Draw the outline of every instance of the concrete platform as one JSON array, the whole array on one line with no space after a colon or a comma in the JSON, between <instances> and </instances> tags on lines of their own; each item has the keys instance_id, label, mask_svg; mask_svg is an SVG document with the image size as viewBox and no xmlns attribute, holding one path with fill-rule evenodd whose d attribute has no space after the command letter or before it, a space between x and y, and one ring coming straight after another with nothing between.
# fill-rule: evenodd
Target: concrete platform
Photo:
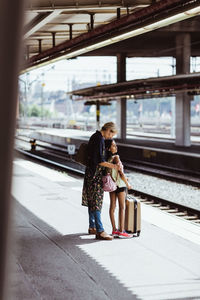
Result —
<instances>
[{"instance_id":1,"label":"concrete platform","mask_svg":"<svg viewBox=\"0 0 200 300\"><path fill-rule=\"evenodd\" d=\"M127 135L127 144L132 144L139 147L146 147L164 149L170 149L174 151L181 152L196 153L200 153L200 136L191 136L191 147L185 147L175 146L175 140L168 135L159 135L152 137L152 135L143 133L140 135L139 133L135 133L135 135ZM90 137L95 131L86 131L74 129L61 129L45 128L40 130L30 131L26 130L27 134L31 138L33 138L39 141L42 141L50 143L54 143L62 146L66 146L71 143L75 143L77 145L84 141L88 141ZM22 130L18 130L19 133L24 131ZM116 138L116 140L121 141Z\"/></svg>"},{"instance_id":2,"label":"concrete platform","mask_svg":"<svg viewBox=\"0 0 200 300\"><path fill-rule=\"evenodd\" d=\"M15 235L16 246L13 245L13 254L9 293L9 300L49 299L64 300L95 299L99 300L110 299L131 299L154 300L181 299L200 299L200 227L183 220L167 214L154 208L142 205L142 229L141 236L127 240L99 241L87 234L88 224L87 208L81 206L81 196L82 180L47 168L28 161L17 159L14 164L14 180L12 194L14 198L14 224L13 228ZM108 193L105 193L105 199L102 214L103 222L107 232L111 232L111 228L108 213L109 202Z\"/></svg>"}]
</instances>

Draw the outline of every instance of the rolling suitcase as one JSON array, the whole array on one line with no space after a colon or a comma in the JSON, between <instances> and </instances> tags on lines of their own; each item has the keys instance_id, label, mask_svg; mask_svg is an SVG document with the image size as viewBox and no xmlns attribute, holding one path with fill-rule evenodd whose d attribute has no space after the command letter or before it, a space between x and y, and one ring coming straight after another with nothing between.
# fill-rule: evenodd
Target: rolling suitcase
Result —
<instances>
[{"instance_id":1,"label":"rolling suitcase","mask_svg":"<svg viewBox=\"0 0 200 300\"><path fill-rule=\"evenodd\" d=\"M128 232L136 234L137 234L138 237L140 235L141 227L141 203L133 196L127 195L126 201L125 214L125 230Z\"/></svg>"}]
</instances>

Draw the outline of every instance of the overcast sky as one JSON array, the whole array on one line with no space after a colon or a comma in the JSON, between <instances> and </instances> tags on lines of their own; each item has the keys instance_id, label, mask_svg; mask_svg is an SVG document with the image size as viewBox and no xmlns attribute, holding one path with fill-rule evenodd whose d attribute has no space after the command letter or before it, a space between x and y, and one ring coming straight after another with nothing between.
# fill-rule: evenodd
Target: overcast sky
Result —
<instances>
[{"instance_id":1,"label":"overcast sky","mask_svg":"<svg viewBox=\"0 0 200 300\"><path fill-rule=\"evenodd\" d=\"M74 79L80 83L91 82L98 83L105 82L107 83L116 82L116 57L77 57L79 58L68 60L63 60L45 67L35 69L27 74L22 75L21 78L26 81L27 77L30 83L34 81L33 86L36 80L45 83L44 91L54 91L58 90L71 91L71 81ZM165 58L131 58L127 59L127 80L152 77L173 75L173 70L172 65L175 63L171 57L167 57ZM199 59L196 63L196 71L199 71Z\"/></svg>"}]
</instances>

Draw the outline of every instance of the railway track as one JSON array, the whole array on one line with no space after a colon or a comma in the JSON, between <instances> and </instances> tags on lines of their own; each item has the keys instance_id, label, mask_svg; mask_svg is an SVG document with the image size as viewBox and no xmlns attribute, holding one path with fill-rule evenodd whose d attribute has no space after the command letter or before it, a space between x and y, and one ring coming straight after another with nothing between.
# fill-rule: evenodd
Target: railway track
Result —
<instances>
[{"instance_id":1,"label":"railway track","mask_svg":"<svg viewBox=\"0 0 200 300\"><path fill-rule=\"evenodd\" d=\"M175 170L168 167L146 162L134 161L123 161L124 168L128 171L134 171L151 175L185 184L190 185L197 187L200 187L200 174L193 172L193 173L186 171L177 169ZM45 153L44 156L47 154L53 158L55 157L65 165L65 162L69 163L69 161L74 159L68 155L66 148L57 145L53 145L43 142L37 141L35 148L40 149L36 152L40 151L42 157L42 149L45 149ZM25 148L29 150L31 146L30 143L30 139L26 137L17 137L16 139L25 143L29 146Z\"/></svg>"},{"instance_id":2,"label":"railway track","mask_svg":"<svg viewBox=\"0 0 200 300\"><path fill-rule=\"evenodd\" d=\"M192 222L196 224L200 225L200 211L197 210L186 206L182 205L160 198L156 196L152 195L139 191L132 189L134 190L130 190L130 194L137 198L141 202L145 204L150 206L155 207L170 214L172 214L178 217L184 218L184 219Z\"/></svg>"},{"instance_id":3,"label":"railway track","mask_svg":"<svg viewBox=\"0 0 200 300\"><path fill-rule=\"evenodd\" d=\"M200 187L200 178L199 174L191 173L189 173L183 170L173 170L169 168L162 166L155 165L151 163L140 162L140 164L137 160L137 162L124 162L124 165L127 170L131 170L144 173L162 178L169 180L175 181L181 183L198 187Z\"/></svg>"},{"instance_id":4,"label":"railway track","mask_svg":"<svg viewBox=\"0 0 200 300\"><path fill-rule=\"evenodd\" d=\"M163 199L140 191L139 190L131 189L128 193L129 198L135 197L136 198L146 205L151 205L151 206L166 212L174 215L179 218L182 218L188 221L200 226L200 211L195 209ZM52 156L53 156L52 151L49 155L48 151L42 152L38 151L34 153L33 152L17 148L16 151L22 155L30 158L30 159L39 161L43 164L47 164L47 165L62 171L73 173L74 175L83 176L84 174L84 167L76 163L66 159L64 164L62 161L63 156L57 157L53 159ZM55 148L54 151L58 151Z\"/></svg>"}]
</instances>

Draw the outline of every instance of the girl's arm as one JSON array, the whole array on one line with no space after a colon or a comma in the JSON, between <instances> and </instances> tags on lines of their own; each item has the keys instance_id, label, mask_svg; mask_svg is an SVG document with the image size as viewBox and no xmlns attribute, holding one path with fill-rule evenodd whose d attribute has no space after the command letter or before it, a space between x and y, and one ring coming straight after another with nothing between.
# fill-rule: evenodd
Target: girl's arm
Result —
<instances>
[{"instance_id":1,"label":"girl's arm","mask_svg":"<svg viewBox=\"0 0 200 300\"><path fill-rule=\"evenodd\" d=\"M123 166L120 159L118 155L116 155L114 159L115 159L115 161L119 166L120 167L119 172L121 178L125 183L128 189L131 189L132 187L129 183L126 176L125 175L123 171Z\"/></svg>"},{"instance_id":2,"label":"girl's arm","mask_svg":"<svg viewBox=\"0 0 200 300\"><path fill-rule=\"evenodd\" d=\"M121 178L125 183L128 189L131 189L132 187L129 183L126 176L125 176L123 172L119 171L119 172Z\"/></svg>"}]
</instances>

